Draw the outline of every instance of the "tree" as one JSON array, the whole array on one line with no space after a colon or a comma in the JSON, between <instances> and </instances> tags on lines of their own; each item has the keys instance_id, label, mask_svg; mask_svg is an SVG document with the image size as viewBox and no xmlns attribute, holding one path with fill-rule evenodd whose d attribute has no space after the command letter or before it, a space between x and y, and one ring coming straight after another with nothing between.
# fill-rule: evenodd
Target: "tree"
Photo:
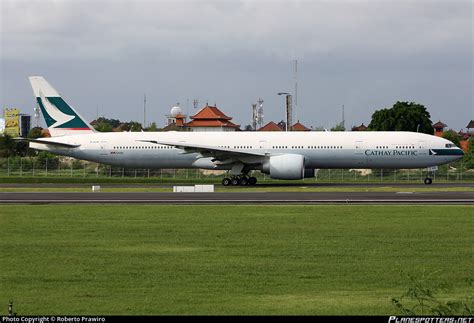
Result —
<instances>
[{"instance_id":1,"label":"tree","mask_svg":"<svg viewBox=\"0 0 474 323\"><path fill-rule=\"evenodd\" d=\"M0 136L0 157L8 157L14 154L14 142L11 138L10 136L5 134L6 135Z\"/></svg>"},{"instance_id":2,"label":"tree","mask_svg":"<svg viewBox=\"0 0 474 323\"><path fill-rule=\"evenodd\" d=\"M146 129L145 130L150 132L154 132L158 131L158 128L155 122L152 122L150 126Z\"/></svg>"},{"instance_id":3,"label":"tree","mask_svg":"<svg viewBox=\"0 0 474 323\"><path fill-rule=\"evenodd\" d=\"M463 166L467 169L474 169L474 137L471 137L468 142L469 142L469 149L465 154L462 160Z\"/></svg>"},{"instance_id":4,"label":"tree","mask_svg":"<svg viewBox=\"0 0 474 323\"><path fill-rule=\"evenodd\" d=\"M376 110L372 115L372 119L368 127L369 130L378 131L408 131L425 133L430 134L434 133L430 114L424 106L420 104L412 102L401 102L399 101L394 104L392 108L385 108L380 110Z\"/></svg>"},{"instance_id":5,"label":"tree","mask_svg":"<svg viewBox=\"0 0 474 323\"><path fill-rule=\"evenodd\" d=\"M283 120L281 120L277 125L284 131L286 131L286 122Z\"/></svg>"},{"instance_id":6,"label":"tree","mask_svg":"<svg viewBox=\"0 0 474 323\"><path fill-rule=\"evenodd\" d=\"M330 129L330 131L345 131L345 128L342 122L335 125L335 126Z\"/></svg>"},{"instance_id":7,"label":"tree","mask_svg":"<svg viewBox=\"0 0 474 323\"><path fill-rule=\"evenodd\" d=\"M94 126L95 130L99 131L100 132L111 132L113 129L112 125L108 123L104 122L97 122Z\"/></svg>"},{"instance_id":8,"label":"tree","mask_svg":"<svg viewBox=\"0 0 474 323\"><path fill-rule=\"evenodd\" d=\"M34 127L33 129L32 127L28 133L27 138L34 139L43 137L42 136L42 128L40 127Z\"/></svg>"},{"instance_id":9,"label":"tree","mask_svg":"<svg viewBox=\"0 0 474 323\"><path fill-rule=\"evenodd\" d=\"M104 117L101 117L96 120L96 124L94 126L95 129L100 132L110 132L121 124L120 120L114 119L108 119Z\"/></svg>"},{"instance_id":10,"label":"tree","mask_svg":"<svg viewBox=\"0 0 474 323\"><path fill-rule=\"evenodd\" d=\"M142 131L142 127L141 123L135 121L131 121L129 122L123 123L122 126L123 131L139 132Z\"/></svg>"}]
</instances>

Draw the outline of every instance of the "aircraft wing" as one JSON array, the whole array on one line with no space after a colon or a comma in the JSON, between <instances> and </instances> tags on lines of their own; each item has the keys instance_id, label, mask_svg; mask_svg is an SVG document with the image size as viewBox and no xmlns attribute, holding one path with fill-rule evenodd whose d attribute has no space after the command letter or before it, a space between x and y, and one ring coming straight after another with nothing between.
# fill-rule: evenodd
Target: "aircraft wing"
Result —
<instances>
[{"instance_id":1,"label":"aircraft wing","mask_svg":"<svg viewBox=\"0 0 474 323\"><path fill-rule=\"evenodd\" d=\"M78 147L81 145L79 144L72 144L54 141L38 138L34 139L30 138L16 137L18 138L14 138L14 140L25 141L37 143L50 145L57 146L63 148L73 148Z\"/></svg>"},{"instance_id":2,"label":"aircraft wing","mask_svg":"<svg viewBox=\"0 0 474 323\"><path fill-rule=\"evenodd\" d=\"M217 159L243 157L264 157L266 153L262 152L252 152L242 149L236 149L223 147L219 147L206 145L183 142L157 141L155 140L138 140L144 142L148 142L161 145L173 146L184 150L184 153L200 153L204 157L216 157Z\"/></svg>"}]
</instances>

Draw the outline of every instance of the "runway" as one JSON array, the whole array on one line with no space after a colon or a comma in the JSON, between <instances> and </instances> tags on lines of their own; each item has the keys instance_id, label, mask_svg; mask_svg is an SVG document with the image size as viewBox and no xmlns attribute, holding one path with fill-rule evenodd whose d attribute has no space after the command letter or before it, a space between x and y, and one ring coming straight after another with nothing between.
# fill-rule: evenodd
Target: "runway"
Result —
<instances>
[{"instance_id":1,"label":"runway","mask_svg":"<svg viewBox=\"0 0 474 323\"><path fill-rule=\"evenodd\" d=\"M342 204L395 204L399 203L420 204L474 204L474 192L253 192L185 193L114 193L98 192L94 193L32 192L17 193L13 192L2 192L0 196L0 204L102 204L106 203L123 204L133 203L138 204Z\"/></svg>"}]
</instances>

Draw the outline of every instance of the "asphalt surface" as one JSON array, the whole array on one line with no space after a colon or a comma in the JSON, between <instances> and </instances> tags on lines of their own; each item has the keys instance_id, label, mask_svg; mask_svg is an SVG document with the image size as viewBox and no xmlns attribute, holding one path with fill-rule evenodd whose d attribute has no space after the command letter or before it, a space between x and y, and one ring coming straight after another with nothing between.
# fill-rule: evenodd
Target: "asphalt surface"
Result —
<instances>
[{"instance_id":1,"label":"asphalt surface","mask_svg":"<svg viewBox=\"0 0 474 323\"><path fill-rule=\"evenodd\" d=\"M93 182L89 183L7 183L0 183L0 188L41 188L82 187L91 187L91 185L99 185L103 188L144 188L142 187L155 188L171 187L178 185L194 185L191 183L96 183ZM301 182L297 183L272 183L268 184L264 183L258 183L255 187L263 188L268 187L352 187L389 187L426 188L427 186L420 181L420 184L410 183L402 183L398 182L394 183L388 182L373 183L375 182L365 183L360 182L352 183L348 182L336 183ZM430 187L474 187L474 182L439 183L435 181ZM247 187L241 187L243 191ZM199 183L202 184L213 184L211 183ZM217 186L222 185L218 183Z\"/></svg>"},{"instance_id":2,"label":"asphalt surface","mask_svg":"<svg viewBox=\"0 0 474 323\"><path fill-rule=\"evenodd\" d=\"M5 192L0 194L0 204L51 204L82 203L95 203L99 204L108 203L128 204L133 203L160 204L275 204L329 204L333 203L352 204L394 204L399 203L422 204L474 204L474 192L260 192L197 193L121 193L97 192L93 193L51 192Z\"/></svg>"}]
</instances>

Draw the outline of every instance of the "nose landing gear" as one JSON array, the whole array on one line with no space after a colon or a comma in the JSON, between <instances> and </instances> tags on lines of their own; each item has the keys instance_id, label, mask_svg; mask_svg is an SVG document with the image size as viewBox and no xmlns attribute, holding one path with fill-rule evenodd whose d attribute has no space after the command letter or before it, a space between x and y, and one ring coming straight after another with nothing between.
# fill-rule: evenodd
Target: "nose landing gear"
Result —
<instances>
[{"instance_id":1,"label":"nose landing gear","mask_svg":"<svg viewBox=\"0 0 474 323\"><path fill-rule=\"evenodd\" d=\"M428 177L424 179L424 183L425 185L429 185L432 184L432 179L429 177Z\"/></svg>"}]
</instances>

